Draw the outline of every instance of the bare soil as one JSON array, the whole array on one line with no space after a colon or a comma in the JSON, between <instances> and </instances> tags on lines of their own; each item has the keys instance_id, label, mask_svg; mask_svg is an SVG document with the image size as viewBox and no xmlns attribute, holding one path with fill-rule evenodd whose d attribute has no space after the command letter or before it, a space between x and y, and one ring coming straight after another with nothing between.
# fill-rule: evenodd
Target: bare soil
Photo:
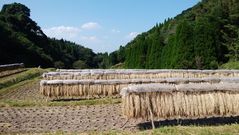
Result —
<instances>
[{"instance_id":1,"label":"bare soil","mask_svg":"<svg viewBox=\"0 0 239 135\"><path fill-rule=\"evenodd\" d=\"M140 120L128 120L121 115L121 107L119 103L115 105L105 105L87 106L65 107L45 107L15 108L0 108L0 133L27 133L50 132L56 131L77 132L98 131L115 130L127 130L134 131L138 130L137 124L139 124Z\"/></svg>"},{"instance_id":2,"label":"bare soil","mask_svg":"<svg viewBox=\"0 0 239 135\"><path fill-rule=\"evenodd\" d=\"M0 133L34 133L53 132L57 131L74 132L102 131L114 130L121 131L121 130L136 131L139 129L137 125L142 122L139 120L128 120L121 115L121 104L110 104L106 105L79 106L77 106L40 107L4 107L0 108ZM37 81L32 83L24 85L1 96L0 97L1 100L25 100L35 102L39 102L47 100L45 97L39 94L39 82Z\"/></svg>"},{"instance_id":3,"label":"bare soil","mask_svg":"<svg viewBox=\"0 0 239 135\"><path fill-rule=\"evenodd\" d=\"M46 99L46 97L45 97L39 93L39 89L40 85L38 80L36 81L34 81L30 83L28 83L16 89L14 89L0 96L0 99L17 100L22 100L39 101L45 101Z\"/></svg>"}]
</instances>

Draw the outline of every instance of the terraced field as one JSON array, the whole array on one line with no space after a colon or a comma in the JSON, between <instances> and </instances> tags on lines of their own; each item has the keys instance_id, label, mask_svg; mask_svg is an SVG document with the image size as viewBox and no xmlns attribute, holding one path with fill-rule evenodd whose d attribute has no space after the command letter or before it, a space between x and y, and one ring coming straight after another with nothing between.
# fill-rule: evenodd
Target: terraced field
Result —
<instances>
[{"instance_id":1,"label":"terraced field","mask_svg":"<svg viewBox=\"0 0 239 135\"><path fill-rule=\"evenodd\" d=\"M91 106L63 107L40 107L8 108L0 108L0 132L7 133L23 133L48 132L57 131L76 132L97 131L118 130L116 131L123 130L127 130L134 131L138 129L137 125L141 121L131 120L126 123L127 120L121 115L121 108L119 104L115 105L95 105Z\"/></svg>"},{"instance_id":2,"label":"terraced field","mask_svg":"<svg viewBox=\"0 0 239 135\"><path fill-rule=\"evenodd\" d=\"M116 130L125 130L134 131L138 129L137 124L141 122L138 120L131 120L127 121L121 114L121 107L119 99L103 99L89 100L89 101L77 99L66 101L62 100L58 101L53 101L39 94L39 77L34 78L34 79L21 82L17 86L13 86L0 95L0 133L37 133L58 131L73 132L99 131Z\"/></svg>"},{"instance_id":3,"label":"terraced field","mask_svg":"<svg viewBox=\"0 0 239 135\"><path fill-rule=\"evenodd\" d=\"M48 134L48 133L55 134L69 133L104 134L178 134L218 134L222 133L229 134L238 134L239 132L238 117L201 119L199 120L166 120L158 122L155 122L156 127L161 127L154 130L145 130L147 129L151 129L151 122L140 119L126 119L122 114L121 99L116 97L114 98L92 99L88 100L79 98L55 100L45 97L39 93L39 83L42 77L38 76L35 76L31 78L25 79L7 87L0 89L0 134L32 134L41 133ZM27 71L8 76L7 78L16 78L20 76L26 76ZM41 69L41 73L45 71ZM5 79L1 78L0 81Z\"/></svg>"},{"instance_id":4,"label":"terraced field","mask_svg":"<svg viewBox=\"0 0 239 135\"><path fill-rule=\"evenodd\" d=\"M12 100L20 100L25 101L23 100L27 101L25 100L32 101L41 101L46 100L46 98L40 94L39 95L38 89L39 91L39 79L37 78L33 79L35 80L27 81L28 82L23 82L22 86L21 86L16 89L14 89L6 93L1 95L0 97L1 99Z\"/></svg>"}]
</instances>

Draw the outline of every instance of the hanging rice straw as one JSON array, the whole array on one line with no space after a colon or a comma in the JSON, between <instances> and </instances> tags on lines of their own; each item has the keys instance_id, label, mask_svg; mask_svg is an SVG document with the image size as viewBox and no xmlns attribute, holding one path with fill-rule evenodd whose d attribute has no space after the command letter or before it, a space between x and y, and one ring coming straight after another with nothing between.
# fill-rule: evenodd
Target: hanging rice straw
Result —
<instances>
[{"instance_id":1,"label":"hanging rice straw","mask_svg":"<svg viewBox=\"0 0 239 135\"><path fill-rule=\"evenodd\" d=\"M154 117L158 119L174 119L183 118L188 119L223 116L234 116L239 115L239 83L223 83L219 83L213 84L208 83L186 84L173 85L165 84L153 84L133 85L122 89L121 92L123 103L123 113L126 117L131 118L139 118L150 119L150 114L149 110L151 109Z\"/></svg>"}]
</instances>

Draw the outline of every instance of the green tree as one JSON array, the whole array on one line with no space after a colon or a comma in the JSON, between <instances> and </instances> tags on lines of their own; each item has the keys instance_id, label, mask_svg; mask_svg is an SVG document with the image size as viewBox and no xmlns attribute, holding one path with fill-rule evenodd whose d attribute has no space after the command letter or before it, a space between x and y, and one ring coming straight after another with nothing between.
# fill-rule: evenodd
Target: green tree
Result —
<instances>
[{"instance_id":1,"label":"green tree","mask_svg":"<svg viewBox=\"0 0 239 135\"><path fill-rule=\"evenodd\" d=\"M209 23L209 22L208 18L202 17L204 18L201 18L197 21L194 32L194 42L195 56L195 60L196 58L198 59L197 61L201 60L199 61L204 65L201 67L197 67L198 69L203 68L209 69L214 67L210 67L210 63L213 61L217 61L217 55L216 51L217 45L217 33L215 32L218 32L217 29L213 23Z\"/></svg>"},{"instance_id":2,"label":"green tree","mask_svg":"<svg viewBox=\"0 0 239 135\"><path fill-rule=\"evenodd\" d=\"M193 58L195 57L194 54L193 37L193 27L186 21L184 21L178 25L176 32L176 41L177 47L176 52L174 58L175 56L175 60L174 67L176 68L180 68L184 69L193 68Z\"/></svg>"},{"instance_id":3,"label":"green tree","mask_svg":"<svg viewBox=\"0 0 239 135\"><path fill-rule=\"evenodd\" d=\"M80 60L77 61L73 63L73 68L76 69L84 69L88 68L88 67L84 61Z\"/></svg>"},{"instance_id":4,"label":"green tree","mask_svg":"<svg viewBox=\"0 0 239 135\"><path fill-rule=\"evenodd\" d=\"M65 66L63 62L61 61L57 61L54 63L54 67L60 69L64 68Z\"/></svg>"},{"instance_id":5,"label":"green tree","mask_svg":"<svg viewBox=\"0 0 239 135\"><path fill-rule=\"evenodd\" d=\"M229 53L227 56L229 57L231 61L239 61L239 29L237 33L238 33L237 39L236 37L233 41L232 41L230 45L228 45Z\"/></svg>"},{"instance_id":6,"label":"green tree","mask_svg":"<svg viewBox=\"0 0 239 135\"><path fill-rule=\"evenodd\" d=\"M7 4L3 5L1 12L6 14L10 14L14 15L19 14L23 14L29 17L30 15L30 9L24 5L19 3L15 3L11 4Z\"/></svg>"}]
</instances>

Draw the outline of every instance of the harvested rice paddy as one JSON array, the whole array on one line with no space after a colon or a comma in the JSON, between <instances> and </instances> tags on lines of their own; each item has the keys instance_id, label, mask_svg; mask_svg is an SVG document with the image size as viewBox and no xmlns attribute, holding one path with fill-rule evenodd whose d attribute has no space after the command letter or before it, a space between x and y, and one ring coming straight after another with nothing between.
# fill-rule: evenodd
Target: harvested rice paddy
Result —
<instances>
[{"instance_id":1,"label":"harvested rice paddy","mask_svg":"<svg viewBox=\"0 0 239 135\"><path fill-rule=\"evenodd\" d=\"M172 101L176 100L179 101L176 108L179 111L175 110L175 104L169 99L159 105L165 104L167 110L171 107L172 117L162 117L159 110L161 106L157 106L157 100L152 99L147 101L155 108L154 112L154 124L157 128L152 131L152 124L150 118L150 114L146 104L144 107L139 109L137 103L147 103L143 100L149 98L144 95L150 95L150 97L158 96L156 95L160 93L144 93L145 90L139 90L145 98L137 99L141 96L131 97L133 100L127 101L129 109L125 108L125 99L122 103L122 98L119 94L121 90L117 88L117 94L112 96L107 95L103 96L82 97L76 96L51 97L40 93L40 82L43 78L39 76L36 76L19 82L6 88L0 89L0 117L0 133L5 134L81 134L154 134L225 134L239 134L239 127L237 123L239 122L238 110L231 106L227 106L233 98L230 98L230 100L216 103L220 107L219 103L223 103L224 111L227 107L227 112L231 110L226 106L231 107L236 115L224 115L226 112L222 112L223 115L205 117L182 117L178 114L184 114L183 109L192 108L192 112L200 112L200 107L197 111L190 106L190 101L185 96L181 94L185 99L177 99L181 96L172 97ZM210 76L204 76L196 79L184 78L178 73L179 77L175 78L159 77L154 78L154 77L139 78L131 79L121 79L122 77L117 80L110 78L107 80L99 80L98 82L94 80L77 80L77 85L85 81L91 82L88 84L102 84L111 86L103 89L107 90L112 86L109 85L132 83L129 85L125 86L126 88L133 85L151 85L152 81L154 81L154 86L158 84L163 85L167 84L171 87L175 88L178 85L188 85L197 84L201 85L201 82L211 86L212 85L227 83L233 84L238 82L235 71L217 73L210 71ZM207 103L211 101L201 102L197 102L208 97L198 96L193 104L201 103L202 107L207 107ZM15 76L19 77L19 74L23 74L27 71L23 71L6 77L11 78ZM135 96L135 92L132 88L133 92L129 90L126 94ZM228 77L213 78L212 74L219 76L224 76L228 75ZM185 102L186 107L183 105L180 109L180 102L187 101L189 102ZM129 72L142 72L142 70L133 70ZM92 90L99 89L100 85L96 87L92 87ZM132 113L131 117L127 117L127 113ZM201 110L206 112L203 114L207 115L208 110ZM71 73L80 71L71 70ZM190 85L186 91L192 88ZM66 70L58 71L59 72L66 72ZM173 92L167 92L167 93L172 95ZM50 79L46 79L46 81L53 81ZM232 93L235 88L230 89ZM205 89L201 91L205 94ZM166 105L167 102L172 103L171 104ZM237 103L233 103L237 108ZM209 98L213 98L209 94ZM146 111L145 116L143 111ZM67 90L70 91L71 87ZM228 94L224 96L223 97L230 95ZM65 80L69 80L67 77ZM83 72L88 72L87 70Z\"/></svg>"}]
</instances>

